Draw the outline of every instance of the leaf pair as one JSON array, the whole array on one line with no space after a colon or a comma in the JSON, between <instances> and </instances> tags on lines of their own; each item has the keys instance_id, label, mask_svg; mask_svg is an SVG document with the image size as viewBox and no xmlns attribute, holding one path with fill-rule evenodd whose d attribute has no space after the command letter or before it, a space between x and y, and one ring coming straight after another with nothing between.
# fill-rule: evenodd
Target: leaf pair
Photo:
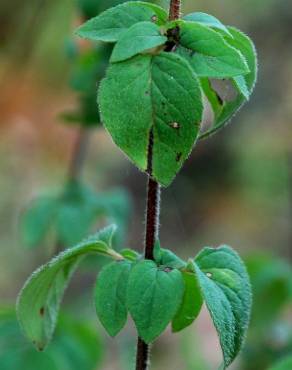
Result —
<instances>
[{"instance_id":1,"label":"leaf pair","mask_svg":"<svg viewBox=\"0 0 292 370\"><path fill-rule=\"evenodd\" d=\"M204 248L195 259L186 263L169 250L157 248L155 252L156 261L142 260L136 252L129 250L123 250L120 255L111 248L111 241L116 227L111 226L73 248L67 250L39 269L29 278L19 296L17 304L17 314L23 331L39 350L43 350L51 339L56 323L61 300L67 285L81 260L88 254L96 252L110 257L117 261L105 266L98 277L95 292L96 311L101 322L110 335L115 336L124 326L129 312L134 320L139 336L148 343L156 339L171 321L173 331L178 332L192 323L198 315L204 299L220 339L224 360L224 369L232 362L242 347L249 320L251 305L251 291L248 276L244 266L238 255L229 247L225 246L218 248Z\"/></svg>"},{"instance_id":2,"label":"leaf pair","mask_svg":"<svg viewBox=\"0 0 292 370\"><path fill-rule=\"evenodd\" d=\"M189 155L198 138L205 137L222 126L248 97L253 88L256 72L256 59L254 49L250 40L239 32L225 26L215 18L203 13L193 13L177 21L169 22L166 12L154 4L139 2L128 2L108 10L82 25L77 31L77 35L96 41L116 42L111 58L112 65L100 87L98 99L103 123L115 142L142 171L151 170L151 176L164 186L169 185ZM211 84L210 79L230 79L231 89L235 90L235 96L229 103ZM209 101L214 112L214 121L212 127L206 128L200 127L203 120L203 94ZM150 142L152 146L150 159L149 148Z\"/></svg>"}]
</instances>

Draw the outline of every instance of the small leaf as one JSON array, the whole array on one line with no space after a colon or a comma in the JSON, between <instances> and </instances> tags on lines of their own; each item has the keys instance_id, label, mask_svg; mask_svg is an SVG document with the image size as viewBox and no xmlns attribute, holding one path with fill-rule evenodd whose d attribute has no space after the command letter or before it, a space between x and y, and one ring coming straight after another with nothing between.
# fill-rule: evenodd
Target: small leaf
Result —
<instances>
[{"instance_id":1,"label":"small leaf","mask_svg":"<svg viewBox=\"0 0 292 370\"><path fill-rule=\"evenodd\" d=\"M130 249L126 249L128 248L121 250L119 253L126 259L133 262L140 258L141 257L139 253L134 250Z\"/></svg>"},{"instance_id":2,"label":"small leaf","mask_svg":"<svg viewBox=\"0 0 292 370\"><path fill-rule=\"evenodd\" d=\"M110 61L113 62L117 62L125 60L130 58L138 54L146 51L155 47L162 45L167 41L166 37L161 35L159 27L155 24L151 22L140 22L135 24L126 31L120 38L114 48L112 54Z\"/></svg>"},{"instance_id":3,"label":"small leaf","mask_svg":"<svg viewBox=\"0 0 292 370\"><path fill-rule=\"evenodd\" d=\"M22 218L21 223L21 229L22 239L25 244L29 247L34 247L38 245L44 238L52 225L56 216L57 211L58 207L58 200L53 197L41 197L32 202L32 203L25 211Z\"/></svg>"},{"instance_id":4,"label":"small leaf","mask_svg":"<svg viewBox=\"0 0 292 370\"><path fill-rule=\"evenodd\" d=\"M182 272L183 280L184 278L185 289L182 303L179 310L176 314L172 322L172 328L173 332L178 332L182 330L188 326L192 324L192 323L197 317L200 312L203 302L202 294L201 293L196 276L195 274L188 272Z\"/></svg>"},{"instance_id":5,"label":"small leaf","mask_svg":"<svg viewBox=\"0 0 292 370\"><path fill-rule=\"evenodd\" d=\"M179 22L180 32L180 45L187 50L178 47L177 52L184 56L189 62L198 76L203 77L223 78L234 77L240 75L247 74L249 70L248 66L242 54L228 43L225 40L219 33L199 23L183 21Z\"/></svg>"},{"instance_id":6,"label":"small leaf","mask_svg":"<svg viewBox=\"0 0 292 370\"><path fill-rule=\"evenodd\" d=\"M224 36L225 40L233 47L240 51L245 58L249 67L250 72L244 76L237 76L234 83L240 93L238 97L234 101L226 102L223 105L222 110L219 115L217 115L211 128L206 131L201 133L200 139L207 137L214 133L218 130L226 125L232 117L242 106L246 102L247 98L247 92L242 80L243 77L245 83L248 90L248 98L253 91L256 82L257 76L257 56L254 44L253 43L250 38L238 30L232 27L228 27L229 32L231 33L232 37Z\"/></svg>"},{"instance_id":7,"label":"small leaf","mask_svg":"<svg viewBox=\"0 0 292 370\"><path fill-rule=\"evenodd\" d=\"M184 291L184 283L181 273L177 270L168 268L165 270L158 268L153 261L145 260L138 263L133 268L131 272L128 284L127 301L128 308L135 323L140 337L147 343L154 341L164 330L174 317L181 304Z\"/></svg>"},{"instance_id":8,"label":"small leaf","mask_svg":"<svg viewBox=\"0 0 292 370\"><path fill-rule=\"evenodd\" d=\"M249 323L250 317L252 300L251 295L251 288L248 275L244 265L237 253L227 246L223 246L217 249L211 248L204 248L198 255L195 260L195 265L198 279L204 299L218 334L223 353L224 363L223 368L228 367L233 361L239 352L243 344Z\"/></svg>"},{"instance_id":9,"label":"small leaf","mask_svg":"<svg viewBox=\"0 0 292 370\"><path fill-rule=\"evenodd\" d=\"M115 226L109 226L78 245L61 253L46 264L34 272L26 282L17 300L17 313L20 324L26 336L39 350L43 350L51 339L55 328L60 304L65 290L77 266L86 254L93 253L99 253L112 256L118 258L119 255L110 249L112 237L115 230Z\"/></svg>"},{"instance_id":10,"label":"small leaf","mask_svg":"<svg viewBox=\"0 0 292 370\"><path fill-rule=\"evenodd\" d=\"M167 13L161 8L153 4L137 1L132 1L121 4L113 8L107 10L96 17L92 18L77 29L76 33L81 37L95 41L116 42L128 28L139 22L145 22L143 21L153 22L159 25L164 24L167 19Z\"/></svg>"},{"instance_id":11,"label":"small leaf","mask_svg":"<svg viewBox=\"0 0 292 370\"><path fill-rule=\"evenodd\" d=\"M186 265L186 263L174 253L171 251L167 249L161 249L161 255L160 264L165 266L173 268L180 269L184 268Z\"/></svg>"},{"instance_id":12,"label":"small leaf","mask_svg":"<svg viewBox=\"0 0 292 370\"><path fill-rule=\"evenodd\" d=\"M96 311L99 319L109 335L114 336L123 328L127 320L126 296L128 279L131 267L131 263L127 261L123 261L119 262L114 262L104 267L101 271L97 279L95 291L95 297Z\"/></svg>"},{"instance_id":13,"label":"small leaf","mask_svg":"<svg viewBox=\"0 0 292 370\"><path fill-rule=\"evenodd\" d=\"M215 17L206 13L200 12L194 12L196 13L191 13L183 17L184 20L194 22L200 23L204 25L212 28L221 30L227 34L227 35L231 35L227 27L223 24Z\"/></svg>"},{"instance_id":14,"label":"small leaf","mask_svg":"<svg viewBox=\"0 0 292 370\"><path fill-rule=\"evenodd\" d=\"M156 56L140 55L126 61L113 64L109 69L105 78L101 84L98 98L103 122L115 142L141 170L146 171L150 133L153 132L153 146L152 175L160 183L165 186L169 185L189 155L197 137L203 109L200 86L195 75L186 61L173 53L163 52Z\"/></svg>"}]
</instances>

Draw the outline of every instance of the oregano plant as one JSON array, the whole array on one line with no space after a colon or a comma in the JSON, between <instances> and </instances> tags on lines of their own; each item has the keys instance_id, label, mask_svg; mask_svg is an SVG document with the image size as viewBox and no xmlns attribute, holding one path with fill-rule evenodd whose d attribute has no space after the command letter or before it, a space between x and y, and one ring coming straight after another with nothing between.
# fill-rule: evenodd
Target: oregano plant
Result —
<instances>
[{"instance_id":1,"label":"oregano plant","mask_svg":"<svg viewBox=\"0 0 292 370\"><path fill-rule=\"evenodd\" d=\"M109 335L114 336L122 330L130 314L135 324L138 334L136 370L146 370L149 365L149 347L171 323L173 332L179 332L191 324L197 317L204 302L207 306L220 340L223 356L222 369L228 368L242 348L249 322L251 307L251 288L247 271L240 257L231 247L224 245L217 248L205 247L196 255L184 261L170 250L160 247L159 235L160 189L170 184L191 152L197 141L219 130L248 99L254 87L257 71L257 63L255 49L251 40L239 30L224 25L214 17L204 13L194 13L181 17L180 0L171 0L168 12L154 4L137 1L124 3L106 11L82 25L76 32L79 36L95 41L114 43L107 75L101 82L98 93L98 101L102 122L116 144L148 178L145 247L143 255L131 249L114 250L111 242L116 230L115 226L109 226L76 246L64 251L34 273L25 284L18 298L17 307L18 318L25 334L39 350L44 350L53 334L63 293L79 263L87 254L98 253L107 256L113 260L102 269L98 275L94 294L97 316ZM203 115L206 101L213 112L213 123L204 128ZM226 88L232 91L229 95L225 93Z\"/></svg>"}]
</instances>

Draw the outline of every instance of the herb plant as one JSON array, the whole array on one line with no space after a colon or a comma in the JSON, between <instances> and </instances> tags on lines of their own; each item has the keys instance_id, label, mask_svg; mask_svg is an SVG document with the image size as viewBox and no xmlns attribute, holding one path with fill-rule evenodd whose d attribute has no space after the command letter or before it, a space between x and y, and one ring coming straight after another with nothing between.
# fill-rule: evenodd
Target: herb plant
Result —
<instances>
[{"instance_id":1,"label":"herb plant","mask_svg":"<svg viewBox=\"0 0 292 370\"><path fill-rule=\"evenodd\" d=\"M208 309L218 334L223 354L221 369L227 368L233 361L242 347L249 322L251 307L251 289L246 268L237 253L226 244L217 248L206 247L195 257L184 261L171 251L160 246L159 237L160 187L170 185L197 141L219 130L248 99L254 87L257 70L256 53L251 40L237 29L225 26L214 17L203 13L193 13L180 18L180 0L171 0L169 14L162 8L147 2L127 2L108 10L88 21L77 30L78 35L91 40L114 43L108 71L99 88L98 99L102 121L116 144L131 160L136 166L147 174L148 185L145 246L144 256L133 250L125 249L118 252L112 248L112 239L116 231L116 226L109 226L76 246L63 252L38 270L29 278L21 292L17 304L18 319L26 335L39 350L43 350L51 340L56 324L58 311L64 291L79 262L88 254L97 253L114 259L99 272L95 290L95 300L97 316L108 333L113 337L125 326L129 312L134 321L138 332L136 370L148 369L149 362L149 345L171 324L173 332L179 332L188 326L196 319L204 301ZM203 101L207 101L213 112L212 126L203 127ZM218 87L218 82L232 90L232 96L225 96Z\"/></svg>"}]
</instances>

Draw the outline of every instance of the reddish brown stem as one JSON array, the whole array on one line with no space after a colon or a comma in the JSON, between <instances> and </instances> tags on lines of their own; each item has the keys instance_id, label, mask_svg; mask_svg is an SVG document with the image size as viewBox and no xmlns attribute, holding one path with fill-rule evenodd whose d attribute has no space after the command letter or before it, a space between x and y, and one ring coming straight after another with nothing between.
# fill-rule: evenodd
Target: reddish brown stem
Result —
<instances>
[{"instance_id":1,"label":"reddish brown stem","mask_svg":"<svg viewBox=\"0 0 292 370\"><path fill-rule=\"evenodd\" d=\"M175 20L180 18L181 10L181 0L171 0L170 3L169 16L169 20Z\"/></svg>"},{"instance_id":2,"label":"reddish brown stem","mask_svg":"<svg viewBox=\"0 0 292 370\"><path fill-rule=\"evenodd\" d=\"M147 203L146 224L145 247L145 259L154 260L154 249L155 241L157 240L159 231L160 198L160 186L152 177L152 168L153 146L153 132L151 132L150 136L148 152L148 184ZM149 345L144 342L141 338L138 338L136 360L136 370L147 370L149 365L150 349ZM169 20L175 20L180 18L181 0L171 0L169 12Z\"/></svg>"}]
</instances>

